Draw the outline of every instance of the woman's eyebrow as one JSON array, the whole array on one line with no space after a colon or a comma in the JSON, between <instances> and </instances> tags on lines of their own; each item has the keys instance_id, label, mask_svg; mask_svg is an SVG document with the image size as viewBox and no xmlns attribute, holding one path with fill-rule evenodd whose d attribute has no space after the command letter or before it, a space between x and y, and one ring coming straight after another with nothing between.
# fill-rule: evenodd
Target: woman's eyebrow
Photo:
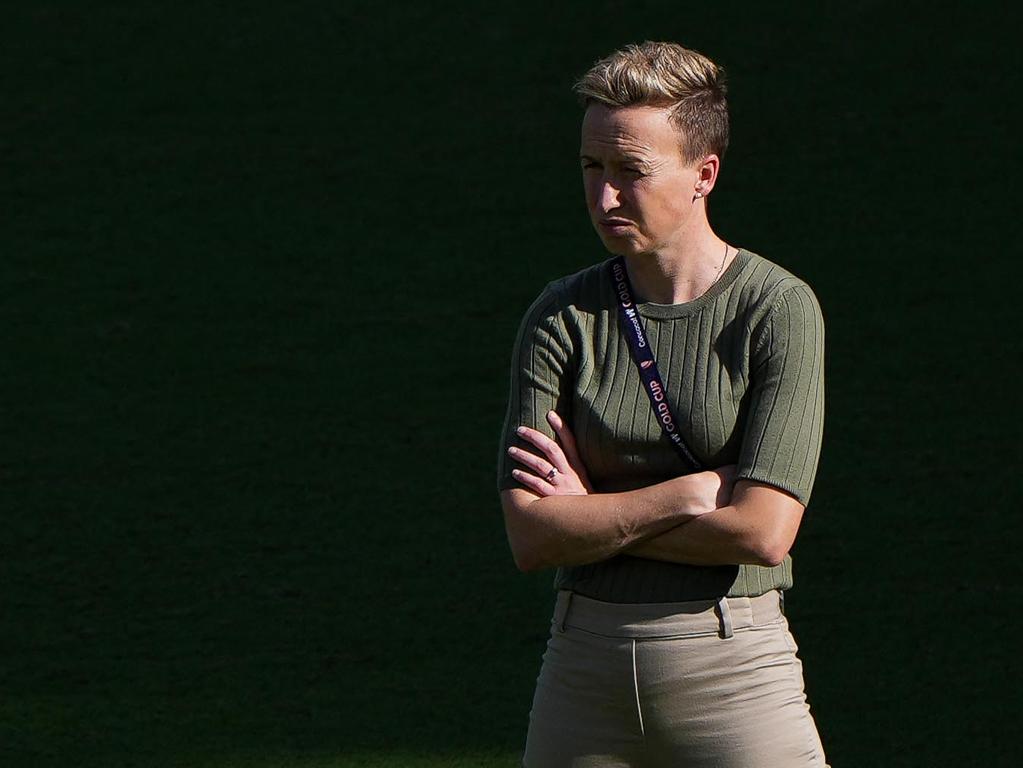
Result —
<instances>
[{"instance_id":1,"label":"woman's eyebrow","mask_svg":"<svg viewBox=\"0 0 1023 768\"><path fill-rule=\"evenodd\" d=\"M632 155L622 155L622 156L610 158L610 162L616 162L620 164L628 163L645 166L649 166L649 162L645 159L641 157ZM599 159L584 153L580 154L580 161L588 161L601 162Z\"/></svg>"}]
</instances>

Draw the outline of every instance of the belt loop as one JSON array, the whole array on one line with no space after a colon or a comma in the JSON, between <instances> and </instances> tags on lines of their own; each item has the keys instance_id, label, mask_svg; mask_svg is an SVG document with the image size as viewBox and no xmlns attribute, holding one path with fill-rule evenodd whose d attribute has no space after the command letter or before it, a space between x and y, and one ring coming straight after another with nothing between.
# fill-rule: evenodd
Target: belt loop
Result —
<instances>
[{"instance_id":1,"label":"belt loop","mask_svg":"<svg viewBox=\"0 0 1023 768\"><path fill-rule=\"evenodd\" d=\"M725 639L733 637L733 630L730 609L728 604L727 597L723 596L718 598L716 608L720 621L720 636Z\"/></svg>"},{"instance_id":2,"label":"belt loop","mask_svg":"<svg viewBox=\"0 0 1023 768\"><path fill-rule=\"evenodd\" d=\"M569 590L559 590L556 602L554 620L554 630L560 633L564 633L572 597L573 593Z\"/></svg>"},{"instance_id":3,"label":"belt loop","mask_svg":"<svg viewBox=\"0 0 1023 768\"><path fill-rule=\"evenodd\" d=\"M785 615L785 596L783 590L778 590L779 596L779 605L780 611L783 616Z\"/></svg>"}]
</instances>

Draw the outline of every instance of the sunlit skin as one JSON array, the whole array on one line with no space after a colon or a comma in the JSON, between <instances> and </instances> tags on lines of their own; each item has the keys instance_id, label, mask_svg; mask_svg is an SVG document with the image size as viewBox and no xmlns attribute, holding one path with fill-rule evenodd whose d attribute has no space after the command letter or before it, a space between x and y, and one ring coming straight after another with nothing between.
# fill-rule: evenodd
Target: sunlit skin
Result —
<instances>
[{"instance_id":1,"label":"sunlit skin","mask_svg":"<svg viewBox=\"0 0 1023 768\"><path fill-rule=\"evenodd\" d=\"M580 154L586 202L591 221L606 248L613 254L625 256L636 293L647 300L662 303L681 303L697 297L711 285L735 252L733 248L727 256L725 243L711 230L706 213L706 199L716 183L720 160L716 154L709 154L687 163L683 157L679 130L669 122L668 108L645 106L610 108L596 102L587 108L582 124Z\"/></svg>"}]
</instances>

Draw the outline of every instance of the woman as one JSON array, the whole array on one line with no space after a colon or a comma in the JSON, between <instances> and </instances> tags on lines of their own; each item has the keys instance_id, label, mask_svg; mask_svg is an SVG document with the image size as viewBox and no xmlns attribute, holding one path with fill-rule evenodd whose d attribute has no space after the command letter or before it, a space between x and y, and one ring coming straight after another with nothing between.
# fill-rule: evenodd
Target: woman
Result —
<instances>
[{"instance_id":1,"label":"woman","mask_svg":"<svg viewBox=\"0 0 1023 768\"><path fill-rule=\"evenodd\" d=\"M523 319L513 357L511 395L503 433L499 484L509 540L517 564L523 571L556 566L557 605L531 712L523 765L540 768L563 766L823 766L825 757L805 700L800 663L781 608L781 591L792 585L790 550L814 482L823 420L823 323L817 302L808 285L766 259L722 241L708 225L707 206L729 138L723 72L706 57L675 44L649 43L624 48L596 64L575 87L585 107L580 154L587 204L593 225L613 259L548 284Z\"/></svg>"}]
</instances>

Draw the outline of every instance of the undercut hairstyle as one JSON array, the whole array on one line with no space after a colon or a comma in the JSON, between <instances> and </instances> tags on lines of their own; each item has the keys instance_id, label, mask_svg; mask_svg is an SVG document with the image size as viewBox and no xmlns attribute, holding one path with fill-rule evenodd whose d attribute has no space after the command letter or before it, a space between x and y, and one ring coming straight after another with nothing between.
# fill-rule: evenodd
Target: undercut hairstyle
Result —
<instances>
[{"instance_id":1,"label":"undercut hairstyle","mask_svg":"<svg viewBox=\"0 0 1023 768\"><path fill-rule=\"evenodd\" d=\"M685 162L692 163L709 154L715 154L723 158L729 142L729 123L724 69L702 54L674 43L648 41L641 44L631 44L598 61L573 87L583 107L595 102L611 108L631 106L653 106L669 108L669 122L680 132L682 156Z\"/></svg>"}]
</instances>

